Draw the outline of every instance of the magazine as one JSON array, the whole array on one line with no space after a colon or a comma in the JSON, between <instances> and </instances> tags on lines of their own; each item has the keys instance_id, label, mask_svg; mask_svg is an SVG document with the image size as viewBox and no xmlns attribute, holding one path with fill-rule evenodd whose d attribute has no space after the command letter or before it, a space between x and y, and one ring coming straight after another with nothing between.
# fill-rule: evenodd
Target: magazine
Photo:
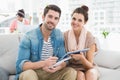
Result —
<instances>
[{"instance_id":1,"label":"magazine","mask_svg":"<svg viewBox=\"0 0 120 80\"><path fill-rule=\"evenodd\" d=\"M69 52L68 52L55 64L49 67L50 68L52 68L58 66L62 63L71 59L72 57L68 55L73 54L80 54L81 51L83 53L89 50L89 48L85 48L85 49L75 51Z\"/></svg>"}]
</instances>

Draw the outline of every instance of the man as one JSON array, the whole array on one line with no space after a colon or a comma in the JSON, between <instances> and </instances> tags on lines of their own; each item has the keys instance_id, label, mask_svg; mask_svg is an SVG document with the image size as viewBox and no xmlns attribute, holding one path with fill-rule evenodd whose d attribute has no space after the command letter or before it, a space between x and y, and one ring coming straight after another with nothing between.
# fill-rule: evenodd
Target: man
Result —
<instances>
[{"instance_id":1,"label":"man","mask_svg":"<svg viewBox=\"0 0 120 80\"><path fill-rule=\"evenodd\" d=\"M52 66L54 64L65 54L64 41L63 37L62 32L59 31L61 30L55 29L55 28L59 21L61 15L61 11L59 7L55 5L49 5L45 7L43 17L42 15L43 22L39 27L31 31L26 33L22 40L20 44L19 51L19 53L16 65L17 74L16 79L18 76L19 80L75 80L77 74L75 70L69 67L64 67L66 66L66 62L64 62L58 66L54 68L50 68L50 66Z\"/></svg>"}]
</instances>

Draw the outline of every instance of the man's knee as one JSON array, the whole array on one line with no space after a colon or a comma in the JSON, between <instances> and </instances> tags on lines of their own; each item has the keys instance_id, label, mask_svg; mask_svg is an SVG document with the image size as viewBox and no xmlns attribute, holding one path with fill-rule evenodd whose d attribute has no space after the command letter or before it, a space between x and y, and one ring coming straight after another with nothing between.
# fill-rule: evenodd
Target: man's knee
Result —
<instances>
[{"instance_id":1,"label":"man's knee","mask_svg":"<svg viewBox=\"0 0 120 80\"><path fill-rule=\"evenodd\" d=\"M21 73L19 79L20 80L38 80L38 79L37 75L35 71L30 69L31 70L27 70Z\"/></svg>"},{"instance_id":2,"label":"man's knee","mask_svg":"<svg viewBox=\"0 0 120 80\"><path fill-rule=\"evenodd\" d=\"M72 77L76 77L77 73L78 72L74 69L70 67L66 67L65 72L65 74L71 76Z\"/></svg>"}]
</instances>

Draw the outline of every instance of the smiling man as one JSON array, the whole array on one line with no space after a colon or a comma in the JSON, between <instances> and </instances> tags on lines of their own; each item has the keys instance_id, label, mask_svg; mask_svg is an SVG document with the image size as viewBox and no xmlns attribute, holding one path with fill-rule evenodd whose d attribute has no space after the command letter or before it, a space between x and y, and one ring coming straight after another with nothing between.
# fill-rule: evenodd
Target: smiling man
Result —
<instances>
[{"instance_id":1,"label":"smiling man","mask_svg":"<svg viewBox=\"0 0 120 80\"><path fill-rule=\"evenodd\" d=\"M58 24L61 14L61 11L59 7L55 5L49 5L45 7L43 16L42 17L43 23L39 25L39 27L33 30L26 33L23 38L20 44L19 49L18 58L16 64L16 69L17 71L16 80L76 80L76 75L77 75L76 71L72 68L68 67L64 67L66 66L66 62L64 62L60 65L56 67L52 68L48 68L57 62L62 56L66 54L64 45L64 41L62 32L60 30L56 29L56 25Z\"/></svg>"}]
</instances>

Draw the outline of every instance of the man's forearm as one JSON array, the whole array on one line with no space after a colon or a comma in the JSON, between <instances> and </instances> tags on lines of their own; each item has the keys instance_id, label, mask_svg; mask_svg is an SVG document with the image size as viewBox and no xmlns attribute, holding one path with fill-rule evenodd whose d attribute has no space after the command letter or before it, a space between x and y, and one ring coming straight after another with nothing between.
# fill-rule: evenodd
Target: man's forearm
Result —
<instances>
[{"instance_id":1,"label":"man's forearm","mask_svg":"<svg viewBox=\"0 0 120 80\"><path fill-rule=\"evenodd\" d=\"M25 62L23 66L23 72L24 70L33 69L37 69L41 68L45 66L45 61L41 61L37 62Z\"/></svg>"}]
</instances>

